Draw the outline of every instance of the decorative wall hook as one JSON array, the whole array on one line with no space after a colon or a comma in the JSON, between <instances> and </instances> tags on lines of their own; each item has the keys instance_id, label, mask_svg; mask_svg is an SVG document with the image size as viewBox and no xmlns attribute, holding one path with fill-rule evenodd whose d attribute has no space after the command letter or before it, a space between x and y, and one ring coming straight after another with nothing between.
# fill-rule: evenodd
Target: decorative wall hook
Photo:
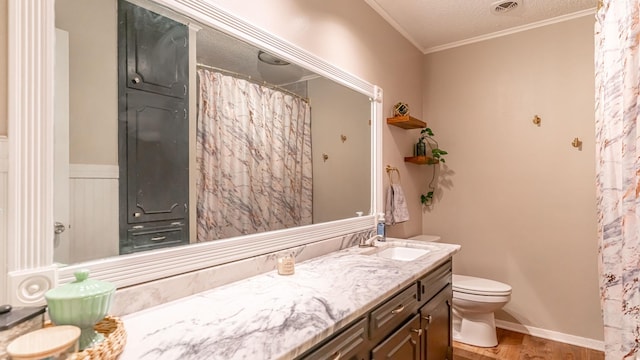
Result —
<instances>
[{"instance_id":1,"label":"decorative wall hook","mask_svg":"<svg viewBox=\"0 0 640 360\"><path fill-rule=\"evenodd\" d=\"M343 135L340 135L341 140L343 143L347 140L347 136L342 134Z\"/></svg>"},{"instance_id":2,"label":"decorative wall hook","mask_svg":"<svg viewBox=\"0 0 640 360\"><path fill-rule=\"evenodd\" d=\"M398 169L398 168L390 166L391 165L386 165L385 171L386 170L388 177L389 175L390 184L394 184L394 182L392 176L393 172L395 172L397 176L397 180L399 184L400 180L400 173Z\"/></svg>"},{"instance_id":3,"label":"decorative wall hook","mask_svg":"<svg viewBox=\"0 0 640 360\"><path fill-rule=\"evenodd\" d=\"M322 156L324 162L326 162L328 160L329 156L325 153L323 153Z\"/></svg>"},{"instance_id":4,"label":"decorative wall hook","mask_svg":"<svg viewBox=\"0 0 640 360\"><path fill-rule=\"evenodd\" d=\"M538 125L536 126L540 126L541 122L541 118L537 115L535 115L532 120L533 124Z\"/></svg>"},{"instance_id":5,"label":"decorative wall hook","mask_svg":"<svg viewBox=\"0 0 640 360\"><path fill-rule=\"evenodd\" d=\"M571 145L575 148L577 148L581 150L582 146L582 142L577 136L571 143Z\"/></svg>"}]
</instances>

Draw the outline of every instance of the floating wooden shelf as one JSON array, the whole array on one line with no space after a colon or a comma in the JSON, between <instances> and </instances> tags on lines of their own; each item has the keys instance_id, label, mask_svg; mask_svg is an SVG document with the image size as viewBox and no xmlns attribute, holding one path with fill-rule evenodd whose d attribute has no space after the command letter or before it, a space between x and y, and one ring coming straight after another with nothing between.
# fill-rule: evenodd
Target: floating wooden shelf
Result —
<instances>
[{"instance_id":1,"label":"floating wooden shelf","mask_svg":"<svg viewBox=\"0 0 640 360\"><path fill-rule=\"evenodd\" d=\"M387 118L387 124L388 124L400 127L404 129L410 129L425 128L427 124L420 120L407 115L403 116L398 116L390 118Z\"/></svg>"},{"instance_id":2,"label":"floating wooden shelf","mask_svg":"<svg viewBox=\"0 0 640 360\"><path fill-rule=\"evenodd\" d=\"M439 163L439 161L427 156L415 156L411 157L405 157L403 161L421 165L428 165L435 164Z\"/></svg>"}]
</instances>

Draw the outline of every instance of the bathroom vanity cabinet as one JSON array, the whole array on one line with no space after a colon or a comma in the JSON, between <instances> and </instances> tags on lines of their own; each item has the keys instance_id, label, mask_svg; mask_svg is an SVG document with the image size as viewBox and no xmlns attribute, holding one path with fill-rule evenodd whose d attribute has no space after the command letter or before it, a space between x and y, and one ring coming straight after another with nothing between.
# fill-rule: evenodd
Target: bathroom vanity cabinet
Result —
<instances>
[{"instance_id":1,"label":"bathroom vanity cabinet","mask_svg":"<svg viewBox=\"0 0 640 360\"><path fill-rule=\"evenodd\" d=\"M304 360L329 359L368 360L389 359L406 360L410 359L421 360L437 360L452 359L451 307L452 295L451 281L452 277L450 260L421 277L413 284L384 301L345 329L331 336L314 349L299 358Z\"/></svg>"},{"instance_id":2,"label":"bathroom vanity cabinet","mask_svg":"<svg viewBox=\"0 0 640 360\"><path fill-rule=\"evenodd\" d=\"M188 349L191 358L240 359L348 359L352 360L391 359L451 359L451 258L460 249L460 245L387 238L387 242L377 244L376 249L353 246L300 262L294 275L283 277L272 271L237 281L176 301L124 316L123 321L127 329L129 346L125 348L120 360L155 360L160 352L168 359L185 359L184 349ZM381 257L394 247L423 249L429 252L411 260Z\"/></svg>"}]
</instances>

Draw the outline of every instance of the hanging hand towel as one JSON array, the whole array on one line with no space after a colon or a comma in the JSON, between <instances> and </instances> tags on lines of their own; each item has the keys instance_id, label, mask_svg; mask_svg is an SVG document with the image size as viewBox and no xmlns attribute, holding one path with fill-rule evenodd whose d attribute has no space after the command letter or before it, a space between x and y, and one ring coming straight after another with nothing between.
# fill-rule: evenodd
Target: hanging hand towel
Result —
<instances>
[{"instance_id":1,"label":"hanging hand towel","mask_svg":"<svg viewBox=\"0 0 640 360\"><path fill-rule=\"evenodd\" d=\"M388 225L392 225L397 223L404 222L409 220L409 214L404 193L400 184L391 184L388 189L387 194L386 204L385 211L385 223Z\"/></svg>"}]
</instances>

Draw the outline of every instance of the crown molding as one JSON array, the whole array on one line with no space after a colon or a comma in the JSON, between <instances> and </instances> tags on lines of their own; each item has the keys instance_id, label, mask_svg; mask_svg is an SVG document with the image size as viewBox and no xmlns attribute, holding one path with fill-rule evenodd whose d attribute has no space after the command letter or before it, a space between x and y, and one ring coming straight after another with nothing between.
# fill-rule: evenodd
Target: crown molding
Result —
<instances>
[{"instance_id":1,"label":"crown molding","mask_svg":"<svg viewBox=\"0 0 640 360\"><path fill-rule=\"evenodd\" d=\"M567 21L586 16L595 14L596 9L594 8L585 10L544 20L516 27L471 38L459 41L424 49L423 51L424 55L445 50L492 39L505 36L546 26Z\"/></svg>"},{"instance_id":2,"label":"crown molding","mask_svg":"<svg viewBox=\"0 0 640 360\"><path fill-rule=\"evenodd\" d=\"M422 52L424 52L424 48L397 22L393 18L374 0L363 0L377 13L398 32L413 45Z\"/></svg>"},{"instance_id":3,"label":"crown molding","mask_svg":"<svg viewBox=\"0 0 640 360\"><path fill-rule=\"evenodd\" d=\"M441 45L430 47L421 46L417 40L413 37L403 28L401 24L396 21L374 0L363 0L400 34L424 54L428 54L445 50L470 44L484 41L525 31L558 23L578 18L595 14L596 7L560 16L531 23L524 25L486 34L465 39Z\"/></svg>"}]
</instances>

